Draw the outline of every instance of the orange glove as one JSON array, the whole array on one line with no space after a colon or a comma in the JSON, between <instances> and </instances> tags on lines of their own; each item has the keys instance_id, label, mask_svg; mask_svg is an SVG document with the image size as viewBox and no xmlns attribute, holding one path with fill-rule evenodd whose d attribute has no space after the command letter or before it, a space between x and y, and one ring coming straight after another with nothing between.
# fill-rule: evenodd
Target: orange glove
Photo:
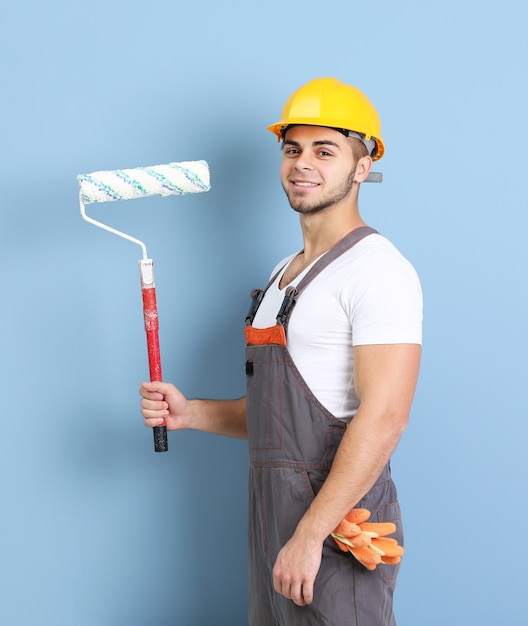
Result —
<instances>
[{"instance_id":1,"label":"orange glove","mask_svg":"<svg viewBox=\"0 0 528 626\"><path fill-rule=\"evenodd\" d=\"M399 545L395 539L386 536L396 532L396 525L390 522L380 523L370 523L366 521L370 516L370 512L366 509L357 508L352 510L331 534L341 550L348 551L362 564L369 570L374 570L379 563L395 564L399 563L404 552L403 548Z\"/></svg>"}]
</instances>

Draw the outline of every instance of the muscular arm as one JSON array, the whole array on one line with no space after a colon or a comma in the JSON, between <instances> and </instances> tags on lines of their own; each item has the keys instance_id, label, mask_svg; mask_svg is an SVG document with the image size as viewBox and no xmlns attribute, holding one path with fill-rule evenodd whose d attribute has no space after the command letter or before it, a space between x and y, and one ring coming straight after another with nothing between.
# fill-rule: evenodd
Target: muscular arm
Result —
<instances>
[{"instance_id":1,"label":"muscular arm","mask_svg":"<svg viewBox=\"0 0 528 626\"><path fill-rule=\"evenodd\" d=\"M164 382L144 382L139 391L142 398L142 412L146 427L154 427L166 423L168 430L190 429L238 438L247 438L246 415L246 401L245 397L232 400L204 400L198 399L188 400L174 385Z\"/></svg>"},{"instance_id":2,"label":"muscular arm","mask_svg":"<svg viewBox=\"0 0 528 626\"><path fill-rule=\"evenodd\" d=\"M297 527L295 533L279 554L274 569L275 589L301 605L309 603L313 600L313 584L320 566L323 542L343 518L372 487L395 448L407 424L418 375L421 349L419 345L411 344L358 346L354 349L355 385L361 405L344 435L325 483Z\"/></svg>"},{"instance_id":3,"label":"muscular arm","mask_svg":"<svg viewBox=\"0 0 528 626\"><path fill-rule=\"evenodd\" d=\"M214 434L238 438L247 439L246 412L246 406L245 397L233 400L190 400L190 419L188 428Z\"/></svg>"}]
</instances>

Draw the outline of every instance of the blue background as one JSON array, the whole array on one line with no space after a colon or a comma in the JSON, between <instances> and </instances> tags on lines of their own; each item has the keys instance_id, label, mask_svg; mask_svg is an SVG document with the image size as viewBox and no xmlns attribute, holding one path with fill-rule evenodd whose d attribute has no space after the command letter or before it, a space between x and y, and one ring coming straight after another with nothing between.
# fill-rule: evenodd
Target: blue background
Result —
<instances>
[{"instance_id":1,"label":"blue background","mask_svg":"<svg viewBox=\"0 0 528 626\"><path fill-rule=\"evenodd\" d=\"M380 112L387 151L378 168L384 173L384 184L364 186L360 200L365 220L389 237L415 265L422 279L425 301L423 366L410 423L392 462L406 519L407 549L395 603L401 626L525 625L526 546L522 524L526 522L527 355L526 236L527 51L524 6L520 0L369 3L271 0L265 3L95 0L86 3L21 1L3 6L0 21L1 98L0 103L0 241L3 259L1 379L2 411L0 447L0 623L12 626L241 626L246 624L246 443L192 432L171 434L169 454L154 455L151 433L142 426L137 388L148 375L137 265L141 249L80 219L76 174L186 160L208 160L213 190L205 194L90 206L87 213L144 240L155 263L164 376L191 396L227 398L244 394L242 326L252 287L263 285L274 263L301 245L299 228L278 184L279 149L265 125L277 121L289 93L312 78L331 75L364 89Z\"/></svg>"}]
</instances>

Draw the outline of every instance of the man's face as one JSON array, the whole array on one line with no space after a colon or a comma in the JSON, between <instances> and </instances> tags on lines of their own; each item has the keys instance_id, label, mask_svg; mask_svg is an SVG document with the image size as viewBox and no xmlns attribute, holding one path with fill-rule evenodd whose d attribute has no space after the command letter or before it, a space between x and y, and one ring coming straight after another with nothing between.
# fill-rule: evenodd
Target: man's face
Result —
<instances>
[{"instance_id":1,"label":"man's face","mask_svg":"<svg viewBox=\"0 0 528 626\"><path fill-rule=\"evenodd\" d=\"M313 126L294 126L287 131L282 147L281 182L292 208L302 214L311 214L319 212L350 197L353 187L355 164L351 146L348 139L338 131L329 128Z\"/></svg>"}]
</instances>

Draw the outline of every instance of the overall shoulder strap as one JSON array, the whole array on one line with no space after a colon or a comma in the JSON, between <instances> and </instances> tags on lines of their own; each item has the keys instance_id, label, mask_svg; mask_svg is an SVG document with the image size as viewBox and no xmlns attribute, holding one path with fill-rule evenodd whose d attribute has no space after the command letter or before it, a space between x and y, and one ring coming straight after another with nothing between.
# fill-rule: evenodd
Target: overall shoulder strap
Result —
<instances>
[{"instance_id":1,"label":"overall shoulder strap","mask_svg":"<svg viewBox=\"0 0 528 626\"><path fill-rule=\"evenodd\" d=\"M370 227L360 227L350 232L316 262L299 283L296 288L297 295L301 293L315 277L319 275L326 267L345 252L352 248L358 242L370 234L377 234L377 231Z\"/></svg>"},{"instance_id":2,"label":"overall shoulder strap","mask_svg":"<svg viewBox=\"0 0 528 626\"><path fill-rule=\"evenodd\" d=\"M376 230L365 225L350 232L316 262L299 283L296 288L290 287L287 290L280 310L277 317L277 323L281 325L286 325L287 320L298 296L309 284L318 275L333 261L365 237L371 234L377 234ZM254 289L251 293L251 304L245 321L247 325L251 325L265 293L278 276L284 267L283 265L273 276L264 290L258 289Z\"/></svg>"},{"instance_id":3,"label":"overall shoulder strap","mask_svg":"<svg viewBox=\"0 0 528 626\"><path fill-rule=\"evenodd\" d=\"M350 232L316 262L295 288L293 287L288 288L281 309L277 318L277 322L282 325L286 326L289 316L297 298L304 289L331 263L345 252L350 249L357 243L370 234L379 234L376 230L365 225Z\"/></svg>"},{"instance_id":4,"label":"overall shoulder strap","mask_svg":"<svg viewBox=\"0 0 528 626\"><path fill-rule=\"evenodd\" d=\"M272 277L269 281L265 289L261 289L257 288L252 290L250 294L251 302L249 310L246 316L245 321L246 326L250 326L252 324L258 309L263 298L266 292L276 279L285 266L284 264Z\"/></svg>"}]
</instances>

